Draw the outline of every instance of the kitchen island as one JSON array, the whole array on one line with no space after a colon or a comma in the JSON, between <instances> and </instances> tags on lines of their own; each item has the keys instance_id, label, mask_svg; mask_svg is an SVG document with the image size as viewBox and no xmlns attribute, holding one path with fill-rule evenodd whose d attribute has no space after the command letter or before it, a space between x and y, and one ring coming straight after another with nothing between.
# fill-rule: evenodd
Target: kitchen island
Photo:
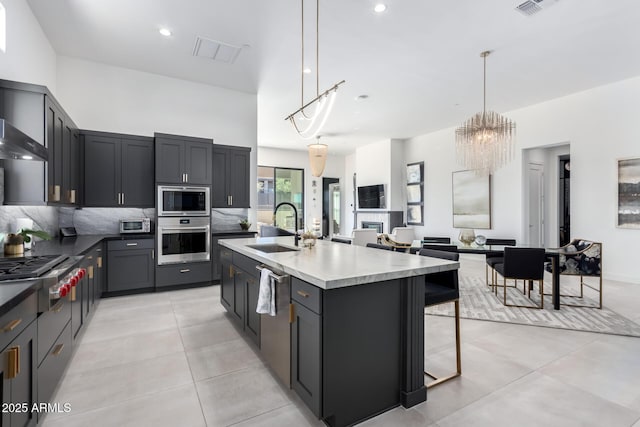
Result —
<instances>
[{"instance_id":1,"label":"kitchen island","mask_svg":"<svg viewBox=\"0 0 640 427\"><path fill-rule=\"evenodd\" d=\"M424 275L458 269L460 263L413 255L330 242L321 240L311 249L293 246L293 237L221 240L221 302L235 321L256 344L268 364L287 386L292 387L315 415L333 427L352 425L400 405L408 408L426 400L426 390L424 383ZM277 316L257 315L255 311L258 292L260 270L265 267L289 286L277 288ZM276 334L273 325L279 317L284 323Z\"/></svg>"}]
</instances>

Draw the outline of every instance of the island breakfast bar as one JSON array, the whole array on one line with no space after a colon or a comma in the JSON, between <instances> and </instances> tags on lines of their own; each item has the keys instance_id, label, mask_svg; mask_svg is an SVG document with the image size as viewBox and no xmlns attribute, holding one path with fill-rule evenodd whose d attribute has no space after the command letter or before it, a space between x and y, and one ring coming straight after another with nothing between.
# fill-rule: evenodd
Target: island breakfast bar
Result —
<instances>
[{"instance_id":1,"label":"island breakfast bar","mask_svg":"<svg viewBox=\"0 0 640 427\"><path fill-rule=\"evenodd\" d=\"M460 268L457 262L319 240L312 249L293 246L293 237L273 237L221 240L220 261L222 265L221 302L237 325L258 347L266 362L287 387L292 387L313 413L331 427L350 426L400 405L408 408L426 400L426 389L424 385L424 289L425 275ZM262 268L269 269L276 282L277 313L275 317L255 313Z\"/></svg>"}]
</instances>

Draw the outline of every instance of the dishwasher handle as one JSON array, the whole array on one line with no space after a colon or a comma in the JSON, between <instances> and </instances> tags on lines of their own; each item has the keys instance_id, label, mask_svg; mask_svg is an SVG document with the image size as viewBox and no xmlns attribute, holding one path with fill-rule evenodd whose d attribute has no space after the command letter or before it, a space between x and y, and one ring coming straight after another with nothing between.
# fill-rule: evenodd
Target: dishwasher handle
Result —
<instances>
[{"instance_id":1,"label":"dishwasher handle","mask_svg":"<svg viewBox=\"0 0 640 427\"><path fill-rule=\"evenodd\" d=\"M278 282L282 282L290 277L288 276L290 275L283 274L285 275L278 275L272 272L270 274L271 278L272 277ZM260 266L256 266L256 269L261 272L267 266L261 265Z\"/></svg>"}]
</instances>

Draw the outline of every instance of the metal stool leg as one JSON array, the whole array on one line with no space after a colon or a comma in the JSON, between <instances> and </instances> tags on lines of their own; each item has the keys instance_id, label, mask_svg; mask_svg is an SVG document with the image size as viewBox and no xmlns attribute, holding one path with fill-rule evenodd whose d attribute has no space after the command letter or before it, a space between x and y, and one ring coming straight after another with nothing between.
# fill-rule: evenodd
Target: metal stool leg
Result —
<instances>
[{"instance_id":1,"label":"metal stool leg","mask_svg":"<svg viewBox=\"0 0 640 427\"><path fill-rule=\"evenodd\" d=\"M455 320L456 351L456 372L451 374L444 377L439 378L430 373L426 371L424 373L428 376L435 380L426 385L427 389L443 383L447 381L457 377L461 375L461 361L460 328L460 322L459 299L454 300Z\"/></svg>"}]
</instances>

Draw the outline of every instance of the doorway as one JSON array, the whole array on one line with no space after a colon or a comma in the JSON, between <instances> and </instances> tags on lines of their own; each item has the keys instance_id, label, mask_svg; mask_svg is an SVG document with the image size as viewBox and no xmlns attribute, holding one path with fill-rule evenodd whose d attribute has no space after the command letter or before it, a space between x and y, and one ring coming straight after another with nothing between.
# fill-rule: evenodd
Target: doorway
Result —
<instances>
[{"instance_id":1,"label":"doorway","mask_svg":"<svg viewBox=\"0 0 640 427\"><path fill-rule=\"evenodd\" d=\"M329 236L339 235L341 232L341 200L340 183L329 184L329 199L330 203L329 212Z\"/></svg>"},{"instance_id":2,"label":"doorway","mask_svg":"<svg viewBox=\"0 0 640 427\"><path fill-rule=\"evenodd\" d=\"M533 247L540 247L544 245L544 169L542 164L532 163L528 163L528 196L529 201L528 222L528 243Z\"/></svg>"},{"instance_id":3,"label":"doorway","mask_svg":"<svg viewBox=\"0 0 640 427\"><path fill-rule=\"evenodd\" d=\"M558 217L559 246L563 246L569 243L571 234L570 219L570 155L564 155L559 157L559 170L558 209L559 207Z\"/></svg>"},{"instance_id":4,"label":"doorway","mask_svg":"<svg viewBox=\"0 0 640 427\"><path fill-rule=\"evenodd\" d=\"M339 183L339 178L329 178L323 177L322 183L323 187L322 206L322 235L326 237L332 235L330 231L331 201L330 186ZM340 220L338 216L338 221Z\"/></svg>"}]
</instances>

